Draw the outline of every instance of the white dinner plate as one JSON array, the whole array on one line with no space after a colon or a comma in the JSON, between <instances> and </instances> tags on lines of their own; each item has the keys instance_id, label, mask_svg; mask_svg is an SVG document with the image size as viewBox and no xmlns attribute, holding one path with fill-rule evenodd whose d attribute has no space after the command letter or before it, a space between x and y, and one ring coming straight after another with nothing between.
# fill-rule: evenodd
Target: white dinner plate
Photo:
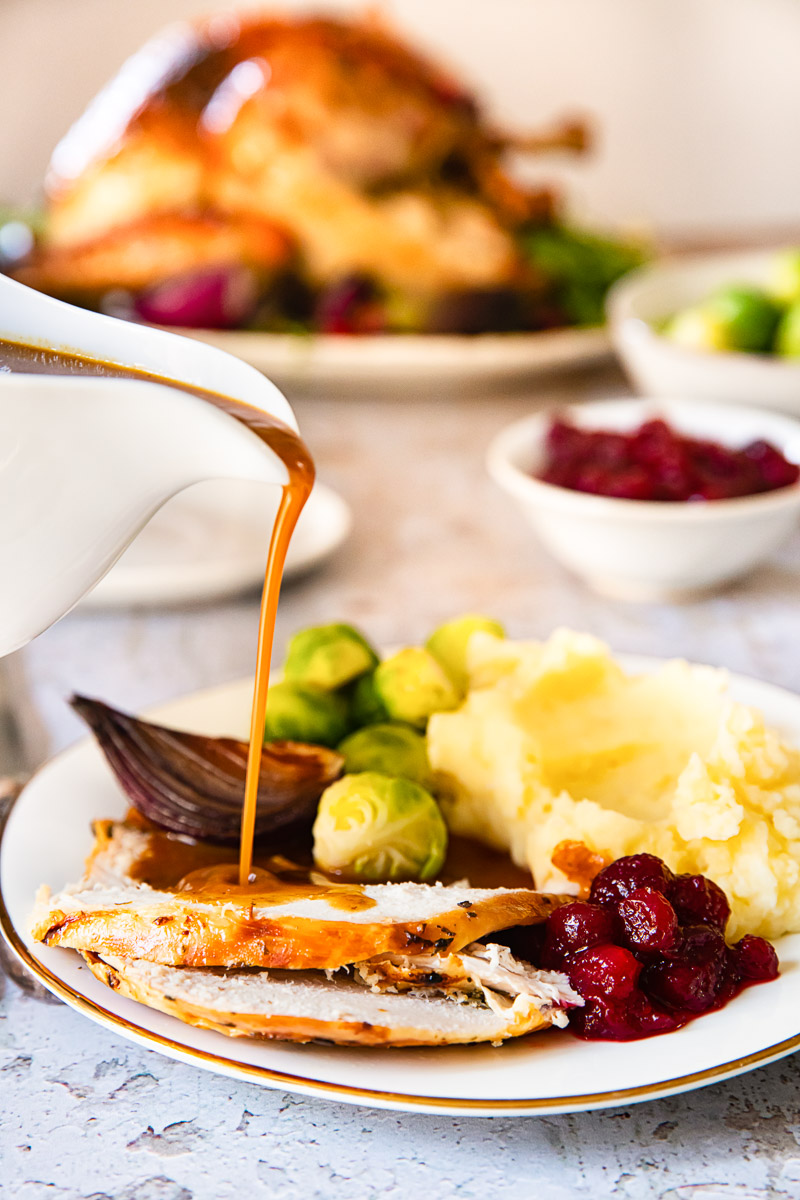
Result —
<instances>
[{"instance_id":1,"label":"white dinner plate","mask_svg":"<svg viewBox=\"0 0 800 1200\"><path fill-rule=\"evenodd\" d=\"M568 328L527 333L485 334L475 336L403 335L344 336L273 334L242 331L172 330L201 340L237 356L263 372L280 387L307 389L313 391L404 393L411 387L425 386L478 391L532 377L539 373L587 365L611 357L610 337L605 328Z\"/></svg>"},{"instance_id":2,"label":"white dinner plate","mask_svg":"<svg viewBox=\"0 0 800 1200\"><path fill-rule=\"evenodd\" d=\"M509 1041L497 1049L487 1045L415 1049L348 1048L235 1039L193 1027L118 995L95 980L76 953L35 943L27 932L35 893L42 881L56 888L79 878L90 843L90 820L123 816L127 805L96 746L87 739L50 761L25 788L6 821L0 845L0 927L21 959L48 988L82 1013L122 1037L190 1064L280 1089L374 1107L471 1115L526 1115L587 1110L631 1103L685 1091L736 1075L789 1054L800 1046L800 934L778 941L782 974L777 981L748 989L722 1010L702 1017L676 1032L633 1043L583 1042L560 1030ZM251 682L243 681L184 698L158 710L158 719L210 734L243 735L248 723ZM769 722L800 743L800 697L751 679L732 677L733 697L761 709ZM622 658L629 670L654 669L656 660Z\"/></svg>"},{"instance_id":3,"label":"white dinner plate","mask_svg":"<svg viewBox=\"0 0 800 1200\"><path fill-rule=\"evenodd\" d=\"M153 517L107 575L82 601L82 606L98 608L171 604L213 600L260 586L263 581L268 547L280 496L279 488L241 480L215 480L199 483L172 499ZM352 522L351 510L340 494L317 482L302 513L288 551L284 578L296 577L318 565L336 551L349 534Z\"/></svg>"}]
</instances>

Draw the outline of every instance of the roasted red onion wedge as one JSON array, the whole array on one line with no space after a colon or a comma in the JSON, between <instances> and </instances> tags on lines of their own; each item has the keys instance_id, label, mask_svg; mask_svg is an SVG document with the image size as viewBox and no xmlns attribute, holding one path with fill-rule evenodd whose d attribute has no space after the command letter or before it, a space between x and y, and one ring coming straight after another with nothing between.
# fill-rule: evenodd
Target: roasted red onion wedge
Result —
<instances>
[{"instance_id":1,"label":"roasted red onion wedge","mask_svg":"<svg viewBox=\"0 0 800 1200\"><path fill-rule=\"evenodd\" d=\"M235 842L239 835L248 745L231 738L216 738L169 729L131 716L95 699L74 695L70 703L89 726L122 788L136 809L155 824L174 833L215 842ZM341 774L343 758L328 748L296 742L276 741L265 744L261 766L255 833L257 837L303 823L311 823L321 791Z\"/></svg>"}]
</instances>

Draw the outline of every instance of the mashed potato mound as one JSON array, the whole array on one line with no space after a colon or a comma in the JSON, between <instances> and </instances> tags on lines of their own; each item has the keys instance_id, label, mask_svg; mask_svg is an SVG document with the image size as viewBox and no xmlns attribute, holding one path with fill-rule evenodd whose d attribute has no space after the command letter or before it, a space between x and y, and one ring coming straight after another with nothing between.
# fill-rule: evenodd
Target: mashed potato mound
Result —
<instances>
[{"instance_id":1,"label":"mashed potato mound","mask_svg":"<svg viewBox=\"0 0 800 1200\"><path fill-rule=\"evenodd\" d=\"M539 889L575 891L550 860L555 847L564 840L585 842L593 851L615 858L644 850L660 856L677 872L703 873L725 889L732 905L731 938L754 932L771 938L800 928L800 751L765 726L759 713L729 699L725 672L674 660L650 675L627 676L602 643L589 636L560 629L545 643L505 641L483 633L474 634L469 645L470 692L459 711L433 715L427 731L431 764L441 776L443 809L451 831L482 840L509 853L516 863L530 868Z\"/></svg>"}]
</instances>

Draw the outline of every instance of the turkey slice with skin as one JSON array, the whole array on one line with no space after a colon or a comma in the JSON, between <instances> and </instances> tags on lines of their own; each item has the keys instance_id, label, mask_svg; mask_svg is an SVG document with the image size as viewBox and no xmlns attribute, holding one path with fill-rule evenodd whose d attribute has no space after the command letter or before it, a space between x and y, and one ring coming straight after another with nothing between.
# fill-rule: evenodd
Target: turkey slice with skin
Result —
<instances>
[{"instance_id":1,"label":"turkey slice with skin","mask_svg":"<svg viewBox=\"0 0 800 1200\"><path fill-rule=\"evenodd\" d=\"M431 986L395 991L377 990L340 971L332 978L319 971L232 970L170 967L148 962L87 953L83 956L95 976L118 993L190 1023L234 1037L252 1037L303 1042L323 1040L338 1044L394 1047L488 1042L495 1043L567 1022L565 1009L582 1002L562 975L523 968L518 980L525 990L501 993L490 990L460 993ZM357 972L371 974L366 963ZM491 952L501 947L480 947Z\"/></svg>"}]
</instances>

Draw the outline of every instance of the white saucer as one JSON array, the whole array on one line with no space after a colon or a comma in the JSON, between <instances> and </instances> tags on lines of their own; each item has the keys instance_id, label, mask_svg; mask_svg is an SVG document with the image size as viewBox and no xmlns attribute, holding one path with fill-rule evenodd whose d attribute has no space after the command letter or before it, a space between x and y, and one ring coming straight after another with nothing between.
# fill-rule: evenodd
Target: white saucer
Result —
<instances>
[{"instance_id":1,"label":"white saucer","mask_svg":"<svg viewBox=\"0 0 800 1200\"><path fill-rule=\"evenodd\" d=\"M268 546L280 494L276 487L243 481L215 480L198 484L168 502L153 518L110 571L81 603L83 607L98 608L171 604L217 599L259 586L263 580ZM285 576L289 578L310 570L336 551L349 534L352 523L351 509L338 493L318 482L303 512L289 548Z\"/></svg>"}]
</instances>

